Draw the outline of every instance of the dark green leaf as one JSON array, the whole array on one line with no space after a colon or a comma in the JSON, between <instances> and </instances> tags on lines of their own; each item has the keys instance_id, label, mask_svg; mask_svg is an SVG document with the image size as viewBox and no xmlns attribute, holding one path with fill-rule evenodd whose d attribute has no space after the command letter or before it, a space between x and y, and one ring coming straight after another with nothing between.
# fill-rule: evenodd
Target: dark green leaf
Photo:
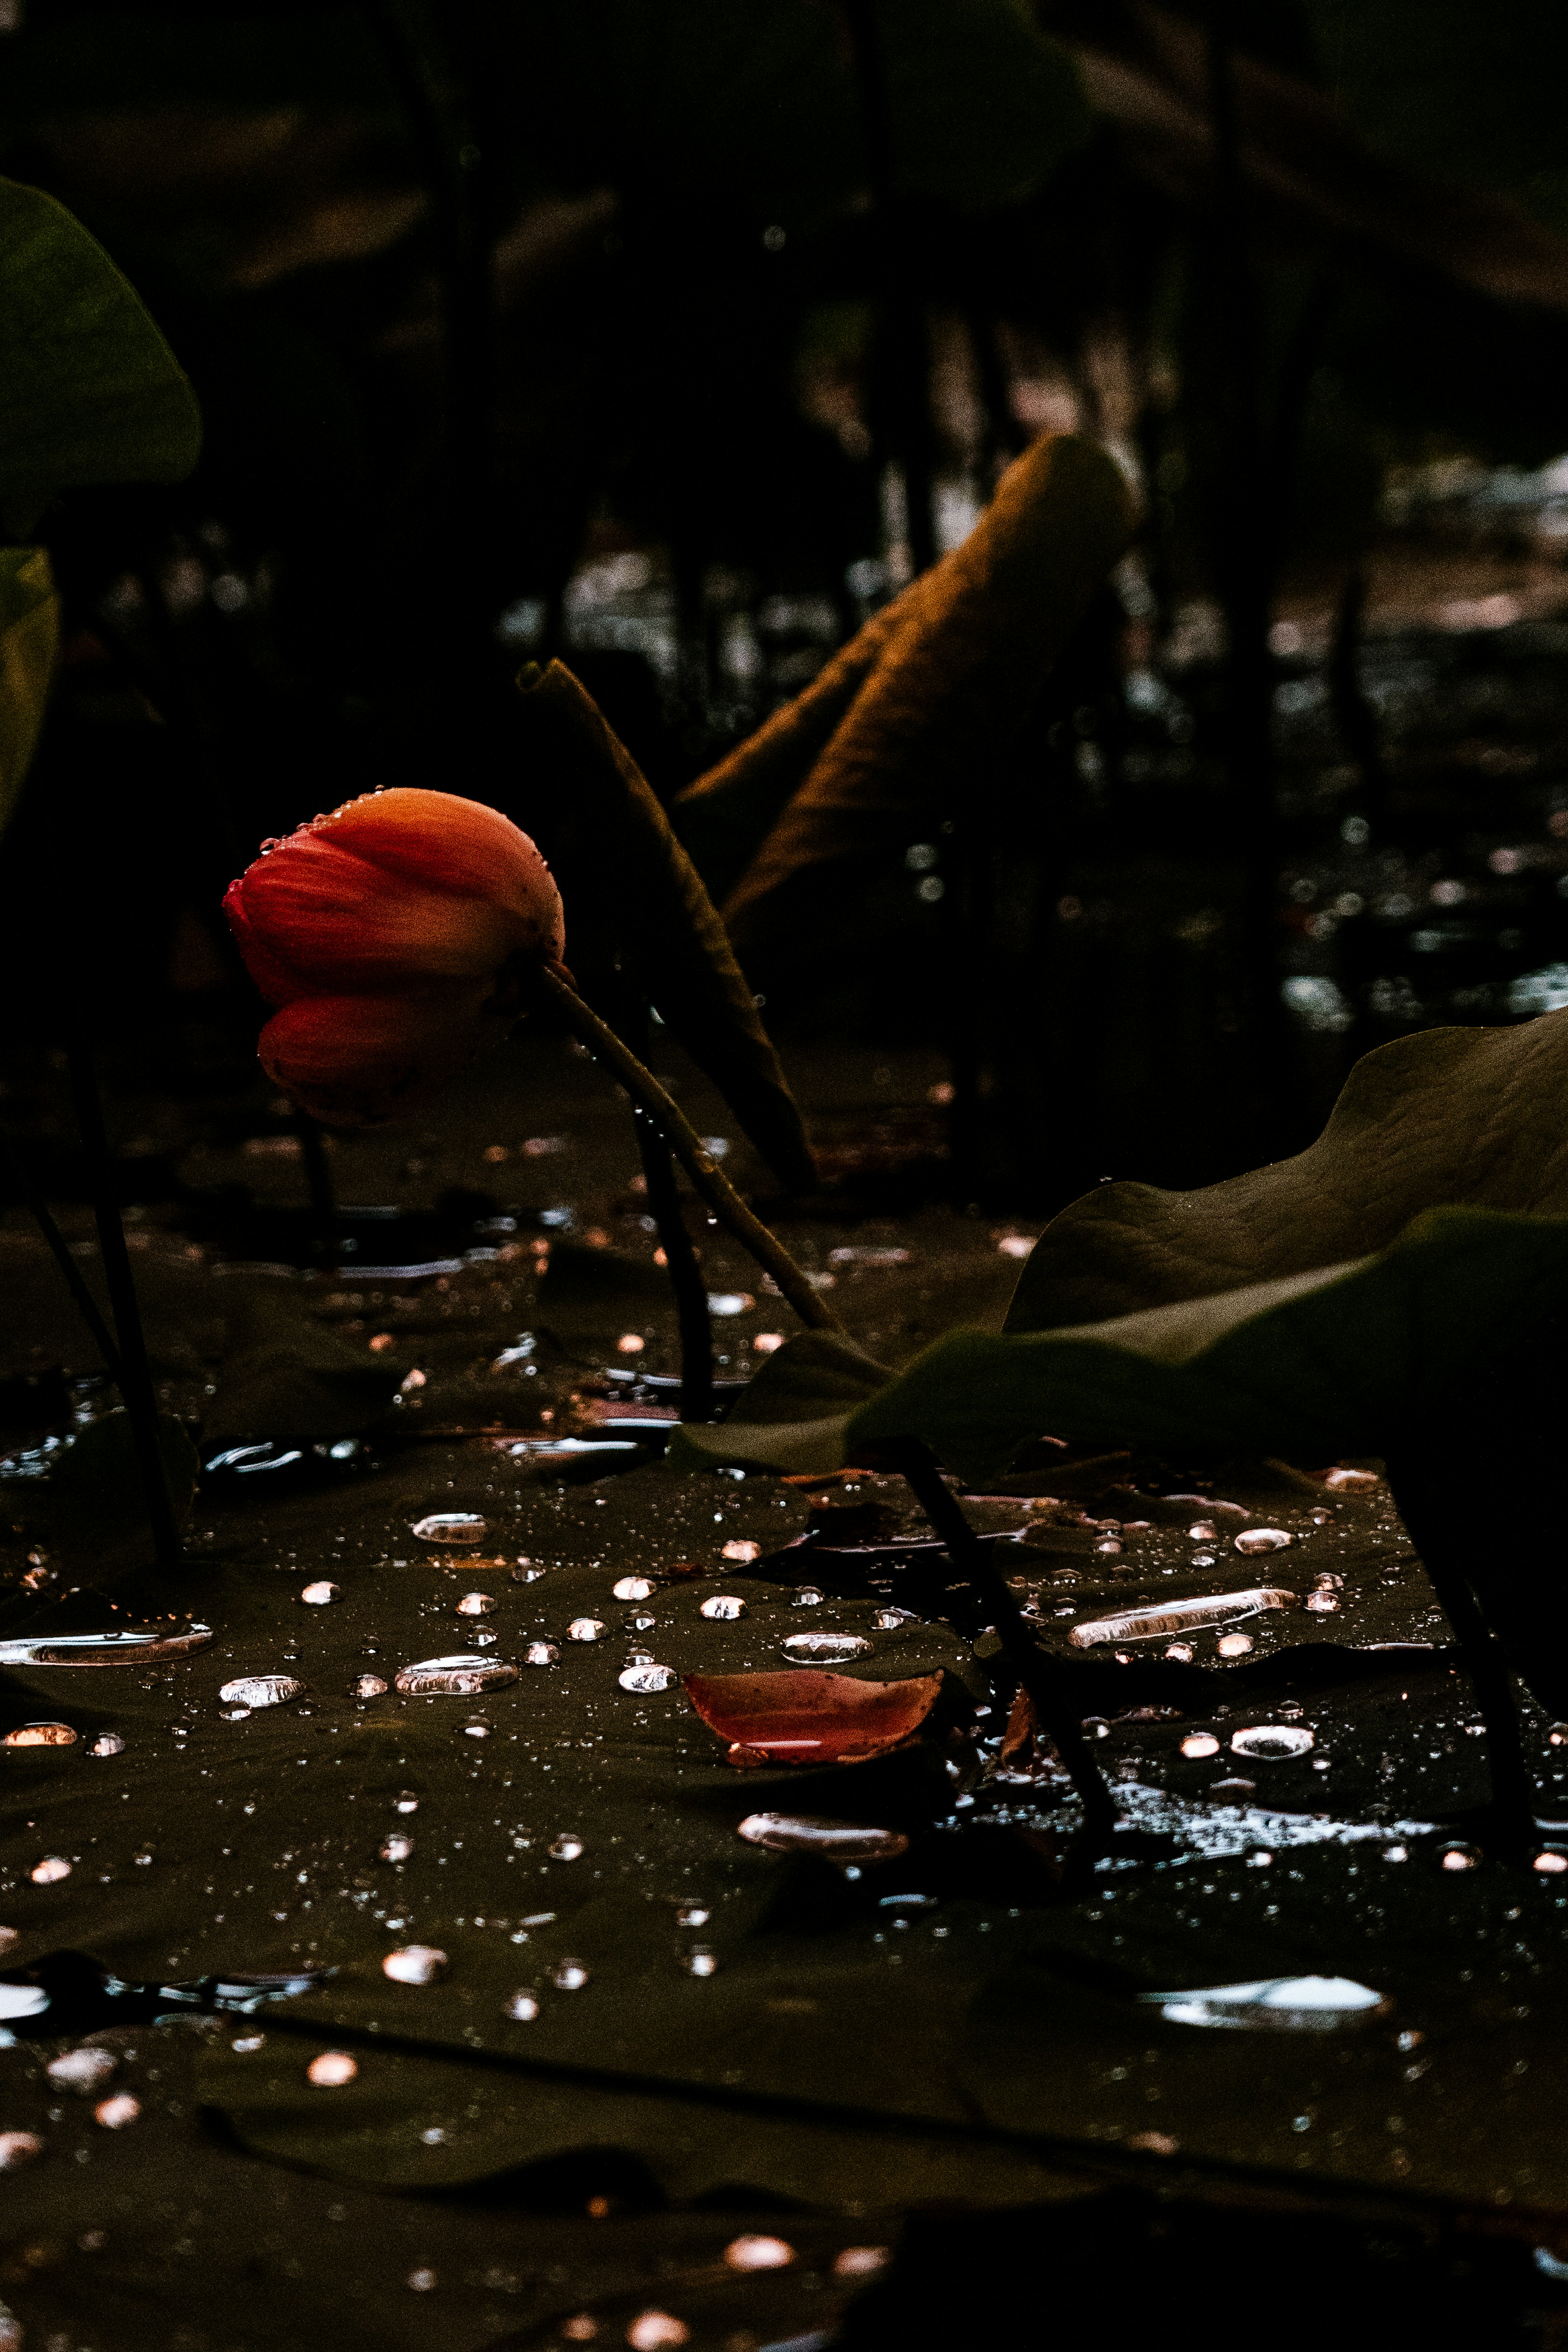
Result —
<instances>
[{"instance_id":1,"label":"dark green leaf","mask_svg":"<svg viewBox=\"0 0 1568 2352\"><path fill-rule=\"evenodd\" d=\"M653 1000L666 1025L721 1090L745 1131L783 1181L801 1189L814 1182L815 1171L800 1114L717 913L657 798L589 696L568 669L554 662L542 677L525 672L517 736L523 783L510 802L510 812L539 842L552 865L566 907L568 961L590 1001L597 999L614 1024L617 1011L616 964Z\"/></svg>"},{"instance_id":2,"label":"dark green leaf","mask_svg":"<svg viewBox=\"0 0 1568 2352\"><path fill-rule=\"evenodd\" d=\"M1387 1247L1423 1210L1451 1203L1551 1215L1568 1213L1568 1146L1559 1108L1568 1082L1568 1013L1552 1013L1513 1028L1441 1029L1397 1040L1358 1062L1321 1136L1305 1152L1199 1191L1176 1193L1130 1181L1100 1186L1063 1212L1048 1227L1022 1271L1005 1328L1011 1333L1076 1325L1334 1264Z\"/></svg>"},{"instance_id":3,"label":"dark green leaf","mask_svg":"<svg viewBox=\"0 0 1568 2352\"><path fill-rule=\"evenodd\" d=\"M674 1433L668 1457L672 1468L691 1469L740 1462L789 1473L808 1474L842 1465L847 1457L838 1450L847 1414L887 1385L890 1372L843 1335L818 1330L797 1333L762 1365L721 1424L682 1424Z\"/></svg>"},{"instance_id":4,"label":"dark green leaf","mask_svg":"<svg viewBox=\"0 0 1568 2352\"><path fill-rule=\"evenodd\" d=\"M98 484L179 480L193 469L200 447L200 415L190 385L136 292L93 237L52 196L13 182L0 180L0 346L6 359L0 383L0 500L17 528L56 489Z\"/></svg>"}]
</instances>

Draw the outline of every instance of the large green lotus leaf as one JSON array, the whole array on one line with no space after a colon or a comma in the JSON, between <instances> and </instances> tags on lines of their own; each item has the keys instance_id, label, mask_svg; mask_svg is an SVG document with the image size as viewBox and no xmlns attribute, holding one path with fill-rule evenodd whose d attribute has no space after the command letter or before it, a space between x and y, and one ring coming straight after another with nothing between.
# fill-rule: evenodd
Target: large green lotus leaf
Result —
<instances>
[{"instance_id":1,"label":"large green lotus leaf","mask_svg":"<svg viewBox=\"0 0 1568 2352\"><path fill-rule=\"evenodd\" d=\"M996 1476L1023 1445L1042 1433L1139 1441L1170 1450L1215 1447L1320 1462L1351 1452L1394 1452L1447 1409L1466 1383L1489 1383L1561 1318L1568 1295L1568 1223L1458 1209L1430 1212L1384 1255L1083 1327L1031 1334L955 1333L939 1341L867 1402L848 1410L825 1396L817 1416L782 1426L728 1423L709 1433L684 1431L681 1455L819 1472L904 1441L921 1440L966 1480Z\"/></svg>"},{"instance_id":2,"label":"large green lotus leaf","mask_svg":"<svg viewBox=\"0 0 1568 2352\"><path fill-rule=\"evenodd\" d=\"M0 501L19 530L53 490L97 484L179 480L195 467L201 444L200 415L191 386L139 296L100 245L63 206L45 192L0 180L0 347L6 360L0 376Z\"/></svg>"},{"instance_id":3,"label":"large green lotus leaf","mask_svg":"<svg viewBox=\"0 0 1568 2352\"><path fill-rule=\"evenodd\" d=\"M1069 1206L1048 1226L1022 1272L1004 1328L1011 1334L1073 1326L1312 1269L1386 1248L1424 1210L1450 1203L1555 1216L1568 1214L1568 1012L1510 1028L1440 1029L1397 1040L1357 1063L1320 1139L1300 1154L1195 1192L1173 1192L1133 1181L1102 1185Z\"/></svg>"},{"instance_id":4,"label":"large green lotus leaf","mask_svg":"<svg viewBox=\"0 0 1568 2352\"><path fill-rule=\"evenodd\" d=\"M815 1183L815 1169L800 1113L716 909L657 797L595 703L570 670L554 661L542 676L531 664L522 674L515 739L522 774L510 808L546 853L561 887L567 912L567 953L582 986L614 1017L618 971L636 978L670 1031L721 1092L748 1136L783 1181L802 1190Z\"/></svg>"},{"instance_id":5,"label":"large green lotus leaf","mask_svg":"<svg viewBox=\"0 0 1568 2352\"><path fill-rule=\"evenodd\" d=\"M47 549L0 547L0 831L13 814L41 729L58 640L59 607Z\"/></svg>"}]
</instances>

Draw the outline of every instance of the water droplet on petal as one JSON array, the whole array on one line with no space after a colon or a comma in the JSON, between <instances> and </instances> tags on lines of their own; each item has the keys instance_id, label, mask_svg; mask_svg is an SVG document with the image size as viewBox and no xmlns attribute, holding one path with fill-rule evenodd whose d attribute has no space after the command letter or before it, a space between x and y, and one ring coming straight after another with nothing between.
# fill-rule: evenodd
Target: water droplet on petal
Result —
<instances>
[{"instance_id":1,"label":"water droplet on petal","mask_svg":"<svg viewBox=\"0 0 1568 2352\"><path fill-rule=\"evenodd\" d=\"M16 2168L37 2157L43 2152L44 2141L39 2136L24 2130L0 2131L0 2170Z\"/></svg>"},{"instance_id":2,"label":"water droplet on petal","mask_svg":"<svg viewBox=\"0 0 1568 2352\"><path fill-rule=\"evenodd\" d=\"M122 2092L100 2101L94 2109L95 2121L105 2129L118 2130L134 2124L139 2119L142 2110L141 2104L134 2096Z\"/></svg>"},{"instance_id":3,"label":"water droplet on petal","mask_svg":"<svg viewBox=\"0 0 1568 2352\"><path fill-rule=\"evenodd\" d=\"M840 1662L868 1654L874 1645L866 1637L849 1633L814 1631L787 1637L781 1645L784 1654L793 1660L813 1664Z\"/></svg>"},{"instance_id":4,"label":"water droplet on petal","mask_svg":"<svg viewBox=\"0 0 1568 2352\"><path fill-rule=\"evenodd\" d=\"M29 1874L33 1883L39 1885L58 1884L70 1875L72 1866L69 1861L58 1856L48 1856L39 1861L32 1869Z\"/></svg>"},{"instance_id":5,"label":"water droplet on petal","mask_svg":"<svg viewBox=\"0 0 1568 2352\"><path fill-rule=\"evenodd\" d=\"M345 2052L328 2051L320 2054L310 2062L306 2070L307 2079L314 2085L320 2087L337 2087L344 2085L354 2080L359 2071L358 2062Z\"/></svg>"},{"instance_id":6,"label":"water droplet on petal","mask_svg":"<svg viewBox=\"0 0 1568 2352\"><path fill-rule=\"evenodd\" d=\"M412 1986L426 1986L438 1980L445 1975L448 1965L447 1955L440 1948L421 1945L412 1945L393 1950L384 1957L382 1963L383 1973L393 1981Z\"/></svg>"},{"instance_id":7,"label":"water droplet on petal","mask_svg":"<svg viewBox=\"0 0 1568 2352\"><path fill-rule=\"evenodd\" d=\"M1310 1751L1315 1744L1315 1734L1306 1727L1289 1725L1268 1725L1243 1727L1231 1734L1229 1745L1233 1753L1255 1759L1278 1760L1298 1757Z\"/></svg>"},{"instance_id":8,"label":"water droplet on petal","mask_svg":"<svg viewBox=\"0 0 1568 2352\"><path fill-rule=\"evenodd\" d=\"M1207 1733L1194 1733L1184 1738L1180 1744L1182 1754L1191 1759L1200 1759L1211 1757L1219 1752L1219 1741L1214 1735Z\"/></svg>"},{"instance_id":9,"label":"water droplet on petal","mask_svg":"<svg viewBox=\"0 0 1568 2352\"><path fill-rule=\"evenodd\" d=\"M742 2234L731 2242L724 2249L723 2260L730 2268L742 2272L767 2271L786 2267L796 2260L795 2248L781 2238L760 2234Z\"/></svg>"},{"instance_id":10,"label":"water droplet on petal","mask_svg":"<svg viewBox=\"0 0 1568 2352\"><path fill-rule=\"evenodd\" d=\"M302 1589L300 1596L302 1602L314 1606L327 1606L342 1600L342 1588L336 1583L324 1580L310 1583Z\"/></svg>"},{"instance_id":11,"label":"water droplet on petal","mask_svg":"<svg viewBox=\"0 0 1568 2352\"><path fill-rule=\"evenodd\" d=\"M119 2061L112 2052L90 2046L85 2046L67 2053L49 2062L46 2070L49 2080L58 2086L86 2094L93 2092L110 2078L116 2070Z\"/></svg>"},{"instance_id":12,"label":"water droplet on petal","mask_svg":"<svg viewBox=\"0 0 1568 2352\"><path fill-rule=\"evenodd\" d=\"M575 1643L592 1643L602 1639L607 1629L603 1622L592 1617L580 1617L572 1621L567 1629L567 1638Z\"/></svg>"},{"instance_id":13,"label":"water droplet on petal","mask_svg":"<svg viewBox=\"0 0 1568 2352\"><path fill-rule=\"evenodd\" d=\"M416 1539L432 1546L472 1549L486 1541L489 1533L489 1521L478 1513L447 1511L429 1514L412 1524L411 1531Z\"/></svg>"},{"instance_id":14,"label":"water droplet on petal","mask_svg":"<svg viewBox=\"0 0 1568 2352\"><path fill-rule=\"evenodd\" d=\"M750 1814L738 1824L737 1832L743 1840L771 1851L817 1853L836 1861L872 1861L895 1858L906 1853L910 1841L903 1832L879 1827L864 1826L820 1816L789 1816L773 1811Z\"/></svg>"},{"instance_id":15,"label":"water droplet on petal","mask_svg":"<svg viewBox=\"0 0 1568 2352\"><path fill-rule=\"evenodd\" d=\"M218 1696L223 1703L256 1709L280 1705L303 1696L307 1686L294 1677L279 1675L240 1677L222 1685Z\"/></svg>"},{"instance_id":16,"label":"water droplet on petal","mask_svg":"<svg viewBox=\"0 0 1568 2352\"><path fill-rule=\"evenodd\" d=\"M556 1839L548 1849L552 1859L569 1862L580 1858L584 1850L583 1839L573 1833L565 1833Z\"/></svg>"},{"instance_id":17,"label":"water droplet on petal","mask_svg":"<svg viewBox=\"0 0 1568 2352\"><path fill-rule=\"evenodd\" d=\"M458 1654L416 1662L400 1670L395 1676L395 1689L406 1695L444 1696L474 1696L508 1685L519 1679L517 1667L502 1661L472 1654Z\"/></svg>"},{"instance_id":18,"label":"water droplet on petal","mask_svg":"<svg viewBox=\"0 0 1568 2352\"><path fill-rule=\"evenodd\" d=\"M620 1688L632 1693L646 1695L660 1693L668 1689L677 1679L674 1670L667 1666L649 1661L630 1665L622 1672L617 1678Z\"/></svg>"},{"instance_id":19,"label":"water droplet on petal","mask_svg":"<svg viewBox=\"0 0 1568 2352\"><path fill-rule=\"evenodd\" d=\"M1233 1538L1233 1547L1237 1552L1247 1556L1273 1552L1289 1547L1293 1539L1286 1530L1271 1528L1255 1528L1242 1530Z\"/></svg>"},{"instance_id":20,"label":"water droplet on petal","mask_svg":"<svg viewBox=\"0 0 1568 2352\"><path fill-rule=\"evenodd\" d=\"M653 1580L644 1576L629 1575L618 1579L612 1587L613 1597L621 1601L644 1601L653 1597L658 1588Z\"/></svg>"},{"instance_id":21,"label":"water droplet on petal","mask_svg":"<svg viewBox=\"0 0 1568 2352\"><path fill-rule=\"evenodd\" d=\"M534 2021L540 2014L541 2004L535 1993L528 1990L520 1990L510 1996L504 2005L504 2014L516 2021Z\"/></svg>"},{"instance_id":22,"label":"water droplet on petal","mask_svg":"<svg viewBox=\"0 0 1568 2352\"><path fill-rule=\"evenodd\" d=\"M742 1599L731 1595L711 1595L701 1602L700 1613L705 1620L724 1622L738 1620L747 1613L746 1602Z\"/></svg>"},{"instance_id":23,"label":"water droplet on petal","mask_svg":"<svg viewBox=\"0 0 1568 2352\"><path fill-rule=\"evenodd\" d=\"M379 1850L380 1859L391 1863L396 1863L407 1860L414 1851L414 1840L405 1833L392 1833L383 1843Z\"/></svg>"},{"instance_id":24,"label":"water droplet on petal","mask_svg":"<svg viewBox=\"0 0 1568 2352\"><path fill-rule=\"evenodd\" d=\"M524 1651L522 1663L528 1667L543 1668L553 1666L559 1659L559 1650L555 1644L540 1639L528 1643Z\"/></svg>"},{"instance_id":25,"label":"water droplet on petal","mask_svg":"<svg viewBox=\"0 0 1568 2352\"><path fill-rule=\"evenodd\" d=\"M367 1673L359 1676L348 1685L348 1692L351 1696L361 1699L367 1699L384 1695L388 1688L387 1681L374 1674Z\"/></svg>"}]
</instances>

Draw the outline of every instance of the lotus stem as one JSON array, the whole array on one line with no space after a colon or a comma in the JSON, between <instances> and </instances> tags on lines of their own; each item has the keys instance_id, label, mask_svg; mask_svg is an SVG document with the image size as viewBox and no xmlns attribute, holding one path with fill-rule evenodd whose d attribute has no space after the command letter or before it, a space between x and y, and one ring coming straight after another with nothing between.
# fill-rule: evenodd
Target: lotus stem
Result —
<instances>
[{"instance_id":1,"label":"lotus stem","mask_svg":"<svg viewBox=\"0 0 1568 2352\"><path fill-rule=\"evenodd\" d=\"M577 1036L604 1065L614 1071L637 1104L658 1129L706 1205L763 1267L805 1325L813 1329L838 1329L837 1320L819 1298L807 1276L773 1234L749 1208L668 1094L616 1032L586 1003L556 968L542 964L538 976L547 996L554 1002Z\"/></svg>"}]
</instances>

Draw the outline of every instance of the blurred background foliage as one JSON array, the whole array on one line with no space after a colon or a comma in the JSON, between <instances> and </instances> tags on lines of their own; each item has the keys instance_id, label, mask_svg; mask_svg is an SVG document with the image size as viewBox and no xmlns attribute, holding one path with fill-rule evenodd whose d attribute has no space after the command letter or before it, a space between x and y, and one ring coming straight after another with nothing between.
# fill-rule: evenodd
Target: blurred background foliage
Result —
<instances>
[{"instance_id":1,"label":"blurred background foliage","mask_svg":"<svg viewBox=\"0 0 1568 2352\"><path fill-rule=\"evenodd\" d=\"M373 0L343 6L0 0L0 170L65 202L132 278L191 378L205 425L201 462L181 485L61 491L38 526L63 599L64 653L55 712L0 874L8 1019L22 1059L47 1011L57 908L36 877L71 858L85 940L134 1004L207 1008L208 1028L165 1024L172 1083L229 1083L249 1010L214 916L222 884L269 834L374 782L423 782L498 797L509 789L508 677L522 657L565 652L667 797L727 751L973 517L1002 466L1042 429L1076 425L1119 453L1147 508L1138 555L1088 619L977 826L956 809L850 899L825 891L819 927L759 974L787 1034L966 1034L970 1096L1011 1102L988 1162L1001 1190L1070 1191L1102 1152L1053 1140L1052 1101L1076 1096L1111 1148L1191 1175L1237 1164L1237 1127L1177 1114L1176 1097L1223 1094L1255 1118L1260 1056L1296 1055L1270 1135L1309 1131L1351 1051L1418 1021L1374 958L1343 1023L1287 1038L1259 1003L1247 892L1353 818L1392 844L1403 821L1350 656L1328 688L1341 740L1260 847L1238 795L1265 791L1237 722L1248 691L1236 650L1290 582L1350 627L1391 481L1440 460L1535 467L1561 449L1568 304L1568 120L1559 106L1568 23L1539 0ZM1159 703L1165 655L1216 604L1232 652L1188 657L1180 703ZM1049 910L1127 904L1086 962ZM1510 970L1562 951L1550 908Z\"/></svg>"}]
</instances>

